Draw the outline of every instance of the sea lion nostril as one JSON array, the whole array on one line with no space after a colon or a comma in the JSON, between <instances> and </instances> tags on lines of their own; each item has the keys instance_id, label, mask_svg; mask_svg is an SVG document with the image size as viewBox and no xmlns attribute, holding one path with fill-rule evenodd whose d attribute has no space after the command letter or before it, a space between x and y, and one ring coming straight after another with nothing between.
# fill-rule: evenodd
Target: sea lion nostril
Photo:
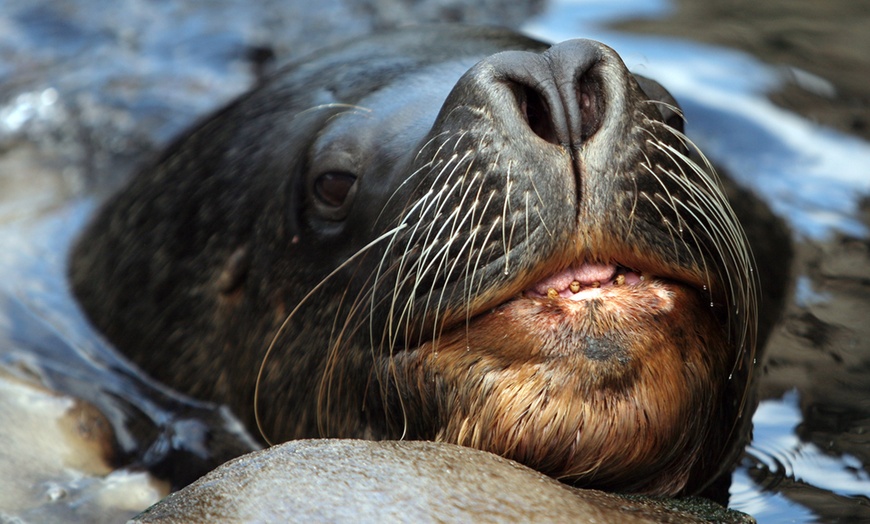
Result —
<instances>
[{"instance_id":1,"label":"sea lion nostril","mask_svg":"<svg viewBox=\"0 0 870 524\"><path fill-rule=\"evenodd\" d=\"M593 71L589 71L577 80L576 91L577 103L580 110L580 136L582 141L588 140L591 136L595 134L601 126L605 109L605 101L598 76Z\"/></svg>"},{"instance_id":2,"label":"sea lion nostril","mask_svg":"<svg viewBox=\"0 0 870 524\"><path fill-rule=\"evenodd\" d=\"M558 143L557 131L554 128L552 116L544 99L541 95L531 88L527 86L520 86L518 95L520 102L520 107L525 117L529 127L535 134L544 140L551 143Z\"/></svg>"},{"instance_id":3,"label":"sea lion nostril","mask_svg":"<svg viewBox=\"0 0 870 524\"><path fill-rule=\"evenodd\" d=\"M513 89L519 108L529 127L538 136L549 143L566 145L570 143L576 146L585 141L597 132L603 122L604 106L604 98L598 76L590 72L585 73L576 80L573 87L559 93L559 74L552 75L547 71L548 76L538 79L535 87L530 87L524 78L515 79L516 85Z\"/></svg>"}]
</instances>

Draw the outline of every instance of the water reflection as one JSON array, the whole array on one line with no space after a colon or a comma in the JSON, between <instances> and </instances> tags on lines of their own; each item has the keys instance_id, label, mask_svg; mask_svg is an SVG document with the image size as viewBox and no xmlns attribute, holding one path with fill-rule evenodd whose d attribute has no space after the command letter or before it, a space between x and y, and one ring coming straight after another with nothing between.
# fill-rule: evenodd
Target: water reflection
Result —
<instances>
[{"instance_id":1,"label":"water reflection","mask_svg":"<svg viewBox=\"0 0 870 524\"><path fill-rule=\"evenodd\" d=\"M749 456L757 462L756 468L766 470L766 475L778 480L769 481L764 489L775 489L783 477L787 478L846 496L863 495L870 493L870 475L864 470L860 459L846 453L838 457L831 457L814 444L804 442L794 433L802 422L802 416L798 406L798 392L792 389L780 400L767 400L760 403L754 419L754 441L747 449Z\"/></svg>"}]
</instances>

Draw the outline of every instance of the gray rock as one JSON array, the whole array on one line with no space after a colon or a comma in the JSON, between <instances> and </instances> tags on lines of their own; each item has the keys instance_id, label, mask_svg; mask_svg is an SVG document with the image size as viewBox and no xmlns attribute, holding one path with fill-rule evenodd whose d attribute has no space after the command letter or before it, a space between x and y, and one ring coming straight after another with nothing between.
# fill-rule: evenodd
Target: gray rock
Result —
<instances>
[{"instance_id":1,"label":"gray rock","mask_svg":"<svg viewBox=\"0 0 870 524\"><path fill-rule=\"evenodd\" d=\"M227 463L181 491L174 493L133 520L146 523L209 522L621 522L627 523L656 522L690 523L705 522L754 522L751 518L699 499L680 501L620 496L592 490L574 489L519 464L488 453L448 444L424 442L333 440L301 440L290 442L243 456Z\"/></svg>"}]
</instances>

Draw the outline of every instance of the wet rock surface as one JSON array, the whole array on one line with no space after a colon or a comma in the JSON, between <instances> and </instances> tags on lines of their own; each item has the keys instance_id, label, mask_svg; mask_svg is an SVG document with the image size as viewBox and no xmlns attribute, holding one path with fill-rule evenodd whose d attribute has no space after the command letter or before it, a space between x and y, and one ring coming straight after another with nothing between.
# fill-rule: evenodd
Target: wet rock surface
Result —
<instances>
[{"instance_id":1,"label":"wet rock surface","mask_svg":"<svg viewBox=\"0 0 870 524\"><path fill-rule=\"evenodd\" d=\"M557 522L696 523L703 522L742 523L755 522L747 516L698 499L680 502L641 497L622 497L598 491L573 489L530 469L492 454L448 444L429 442L380 442L325 439L294 441L241 457L226 464L185 489L175 493L133 520L152 523L230 521L278 521L290 517L293 521L322 522Z\"/></svg>"}]
</instances>

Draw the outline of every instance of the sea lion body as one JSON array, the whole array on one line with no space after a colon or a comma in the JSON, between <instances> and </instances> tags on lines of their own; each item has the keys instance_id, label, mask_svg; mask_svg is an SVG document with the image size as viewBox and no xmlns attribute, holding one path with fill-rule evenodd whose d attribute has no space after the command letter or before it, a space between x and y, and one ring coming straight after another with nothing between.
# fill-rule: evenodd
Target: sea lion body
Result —
<instances>
[{"instance_id":1,"label":"sea lion body","mask_svg":"<svg viewBox=\"0 0 870 524\"><path fill-rule=\"evenodd\" d=\"M101 209L71 255L72 288L95 324L149 374L191 395L227 403L253 426L255 389L259 380L258 411L265 435L274 441L315 436L434 439L492 451L576 485L658 495L700 493L730 463L745 432L743 409L754 353L754 292L751 264L743 234L713 174L690 159L674 100L655 82L631 75L614 51L597 42L578 40L550 46L505 30L449 27L410 28L328 49L284 69L188 132Z\"/></svg>"}]
</instances>

